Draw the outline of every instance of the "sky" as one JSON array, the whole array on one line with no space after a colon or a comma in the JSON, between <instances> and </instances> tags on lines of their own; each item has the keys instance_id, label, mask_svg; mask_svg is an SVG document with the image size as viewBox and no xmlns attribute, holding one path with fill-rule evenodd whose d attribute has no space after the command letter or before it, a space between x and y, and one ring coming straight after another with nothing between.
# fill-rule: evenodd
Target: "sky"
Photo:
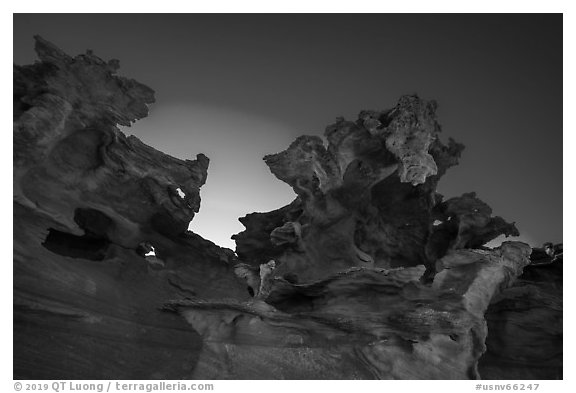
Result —
<instances>
[{"instance_id":1,"label":"sky","mask_svg":"<svg viewBox=\"0 0 576 393\"><path fill-rule=\"evenodd\" d=\"M521 239L536 247L547 241L562 242L562 157L562 92L562 15L419 14L281 14L277 15L141 14L18 14L14 16L14 64L28 64L34 62L33 35L40 34L72 56L92 49L101 59L120 58L121 73L155 89L157 102L152 106L149 116L123 131L168 154L184 159L194 159L197 153L205 153L211 160L207 183L201 190L202 204L189 229L222 246L236 248L230 236L244 229L236 218L255 211L268 211L284 206L296 197L292 190L269 172L261 157L284 150L299 134L318 135L340 115L353 121L362 109L385 109L393 107L400 95L417 93L423 98L437 100L443 142L450 136L467 146L459 166L450 169L440 182L439 191L447 198L473 191L507 221L515 221L521 233Z\"/></svg>"}]
</instances>

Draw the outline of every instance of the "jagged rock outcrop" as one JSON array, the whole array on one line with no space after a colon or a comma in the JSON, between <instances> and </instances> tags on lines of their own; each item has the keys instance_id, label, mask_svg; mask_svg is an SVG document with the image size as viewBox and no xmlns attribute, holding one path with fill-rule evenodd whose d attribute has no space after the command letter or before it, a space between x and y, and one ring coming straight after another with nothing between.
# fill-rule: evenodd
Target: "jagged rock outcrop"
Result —
<instances>
[{"instance_id":1,"label":"jagged rock outcrop","mask_svg":"<svg viewBox=\"0 0 576 393\"><path fill-rule=\"evenodd\" d=\"M437 182L449 167L457 164L463 146L450 139L446 146L439 139L440 127L435 117L436 103L422 100L416 96L403 96L394 109L380 112L363 111L355 123L341 119L326 129L327 148L318 136L300 136L286 151L264 158L272 173L293 188L298 197L293 203L276 211L249 215L239 220L247 227L245 231L235 236L238 256L246 263L258 265L271 258L279 262L278 275L291 274L306 282L351 267L389 267L424 265L430 267L449 250L479 247L502 234L518 235L517 229L499 217L492 217L490 208L471 193L442 202L442 196L436 193Z\"/></svg>"},{"instance_id":2,"label":"jagged rock outcrop","mask_svg":"<svg viewBox=\"0 0 576 393\"><path fill-rule=\"evenodd\" d=\"M158 310L165 300L199 295L207 297L233 296L240 299L249 295L233 273L234 254L188 232L187 227L200 205L199 190L207 178L208 158L200 153L195 160L180 160L166 155L119 131L117 125L128 125L148 114L147 105L155 101L153 91L140 83L116 75L118 61L105 62L90 53L72 58L41 37L36 37L36 48L40 61L32 65L14 66L14 378L85 379L109 378L145 379L149 378L174 379L187 378L195 366L202 343L200 337L179 318ZM146 242L155 249L155 257L145 257L137 252L139 245Z\"/></svg>"},{"instance_id":3,"label":"jagged rock outcrop","mask_svg":"<svg viewBox=\"0 0 576 393\"><path fill-rule=\"evenodd\" d=\"M199 153L195 160L180 160L161 153L117 129L146 116L155 95L151 89L135 81L115 75L120 63L115 60L105 62L90 52L72 58L42 38L36 36L37 64L14 67L14 379L176 379L203 378L271 379L366 378L399 379L557 378L561 369L561 325L545 326L547 319L561 319L561 289L555 283L561 275L556 251L536 251L521 242L507 242L492 250L482 245L500 235L518 235L516 227L497 216L473 192L444 201L435 188L446 170L457 163L463 146L450 139L447 146L440 142L435 103L405 95L391 111L362 111L355 123L340 119L326 130L327 146L320 137L300 136L287 150L264 158L272 173L292 187L298 196L291 204L272 212L251 214L240 219L247 230L235 236L237 256L186 229L200 205L199 189L207 179L208 158ZM527 352L513 343L513 336L549 347L544 373L522 371L522 364L532 370L543 357L530 345Z\"/></svg>"},{"instance_id":4,"label":"jagged rock outcrop","mask_svg":"<svg viewBox=\"0 0 576 393\"><path fill-rule=\"evenodd\" d=\"M349 379L363 374L366 364L372 378L530 378L531 371L519 372L526 357L531 357L531 367L543 359L548 371L532 374L545 378L557 378L561 369L561 306L561 295L556 288L547 295L553 306L541 314L539 309L546 306L540 295L527 300L527 306L512 308L514 315L507 314L507 299L524 281L507 289L521 272L533 250L518 243L505 243L500 249L490 250L483 246L499 236L519 236L517 228L500 217L493 217L491 208L472 192L445 200L436 191L437 182L449 167L457 164L463 146L451 140L446 147L438 138L440 128L435 117L436 105L413 96L401 97L395 109L381 112L363 111L356 122L339 121L326 129L327 148L319 137L299 137L286 151L264 158L272 173L293 187L298 197L291 204L272 212L250 214L240 219L247 230L234 236L242 266L253 265L252 275L244 266L244 276L259 284L256 267L271 259L276 262L270 295L266 300L268 314L258 317L284 329L279 336L292 337L303 331L312 336L321 332L328 337L340 337L329 329L306 329L301 317L325 321L324 307L338 310L332 317L337 321L362 321L375 330L390 332L396 320L385 318L386 313L399 310L385 302L390 301L400 309L399 314L414 315L414 306L396 298L394 292L374 293L370 285L387 285L373 276L369 285L363 278L355 281L349 276L354 295L338 302L324 291L294 291L279 302L274 287L316 288L327 276L341 271L401 267L406 274L416 265L427 268L410 283L441 298L446 296L450 305L464 304L466 314L449 317L458 326L460 318L473 318L475 322L466 326L466 335L454 330L446 336L459 344L468 343L450 352L444 330L434 323L436 317L433 312L420 319L403 318L402 325L405 333L416 329L412 324L426 327L420 336L403 341L392 334L385 336L389 347L380 358L359 356L363 344L354 343L352 352L344 350L342 343L330 342L331 349L351 362L337 374ZM237 367L238 360L247 356L237 346L236 337L224 334L213 341L217 352L203 352L202 356L211 357L218 353L223 363ZM194 326L208 307L206 303L176 302L171 304ZM532 339L549 347L543 356L533 345L527 352L518 346L500 346L499 339L514 342L514 333ZM229 330L249 336L256 333L242 326L251 311L238 312L234 305L234 317L225 320ZM355 296L370 297L382 318L377 321L371 319ZM533 318L533 322L524 324L527 328L511 329L515 319L527 320ZM378 335L373 333L366 341L377 348L381 346ZM552 313L554 317L551 327L543 330L541 324ZM417 358L421 344L430 356L425 360ZM351 336L371 330L363 326L357 326ZM286 313L285 304L293 314L282 314L282 322L274 319L278 312ZM320 362L326 355L318 349L313 361ZM525 312L530 306L537 309L533 317ZM286 344L266 342L277 348L285 348ZM483 318L487 309L490 334ZM330 327L346 328L331 320ZM233 372L220 367L221 376ZM556 356L551 360L544 357L549 352ZM280 363L276 366L283 369L291 364ZM261 303L261 297L256 294L254 302ZM414 297L420 302L424 296L420 294ZM482 368L477 372L479 358ZM510 271L511 261L517 262ZM483 344L488 336L488 348ZM284 354L291 360L295 355Z\"/></svg>"},{"instance_id":5,"label":"jagged rock outcrop","mask_svg":"<svg viewBox=\"0 0 576 393\"><path fill-rule=\"evenodd\" d=\"M477 198L475 193L465 193L460 197L452 198L433 207L432 216L434 223L426 245L427 260L433 261L442 256L449 250L480 247L501 235L510 236L520 236L515 224L509 224L500 217L492 217L492 210L488 205Z\"/></svg>"},{"instance_id":6,"label":"jagged rock outcrop","mask_svg":"<svg viewBox=\"0 0 576 393\"><path fill-rule=\"evenodd\" d=\"M42 62L27 66L14 66L14 197L19 203L50 214L57 211L62 217L62 225L72 232L80 232L77 223L73 222L74 210L79 207L74 202L81 198L84 209L109 210L111 200L118 201L108 215L120 214L126 222L116 221L116 227L107 229L124 246L130 247L142 236L140 228L151 227L160 232L175 235L185 232L200 204L199 190L206 180L209 159L200 153L195 161L175 159L153 149L132 136L127 137L116 128L117 124L128 126L134 121L147 116L147 105L154 102L153 90L135 81L114 75L119 63L113 60L107 63L92 54L70 57L38 36L35 48Z\"/></svg>"}]
</instances>

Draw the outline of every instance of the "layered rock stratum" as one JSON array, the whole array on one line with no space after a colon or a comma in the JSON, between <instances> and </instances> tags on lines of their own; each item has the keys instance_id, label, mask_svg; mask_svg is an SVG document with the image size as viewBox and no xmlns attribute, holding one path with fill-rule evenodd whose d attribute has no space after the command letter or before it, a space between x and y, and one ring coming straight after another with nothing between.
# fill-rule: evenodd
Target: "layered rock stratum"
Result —
<instances>
[{"instance_id":1,"label":"layered rock stratum","mask_svg":"<svg viewBox=\"0 0 576 393\"><path fill-rule=\"evenodd\" d=\"M87 379L97 378L140 379L180 379L192 374L202 345L201 337L179 317L158 311L167 299L193 297L199 294L210 297L231 296L241 299L250 297L234 275L232 265L234 254L188 232L187 227L200 205L199 190L207 178L208 158L199 154L195 160L178 160L149 147L133 136L127 137L118 129L118 125L127 126L147 115L148 105L154 102L154 93L151 89L133 80L117 76L118 61L105 62L90 53L71 57L38 36L35 47L41 61L31 65L14 67L14 378ZM139 252L139 246L148 243L153 247L155 255Z\"/></svg>"},{"instance_id":2,"label":"layered rock stratum","mask_svg":"<svg viewBox=\"0 0 576 393\"><path fill-rule=\"evenodd\" d=\"M326 128L325 137L301 136L282 152L263 158L274 176L292 186L297 198L291 204L271 212L250 214L240 219L247 229L235 236L236 252L219 247L186 229L200 207L200 189L207 179L209 159L201 153L193 160L178 160L154 149L118 129L146 116L155 92L138 82L118 75L119 61L104 61L90 52L73 58L40 37L35 37L39 62L14 68L14 379L435 379L547 379L562 378L562 257L535 263L538 252L525 243L508 241L493 249L485 244L501 235L519 236L515 225L492 215L492 210L473 193L446 199L435 191L442 176L457 163L464 147L452 139L442 144L435 102L403 95L391 110L361 112L356 121L339 120Z\"/></svg>"}]
</instances>

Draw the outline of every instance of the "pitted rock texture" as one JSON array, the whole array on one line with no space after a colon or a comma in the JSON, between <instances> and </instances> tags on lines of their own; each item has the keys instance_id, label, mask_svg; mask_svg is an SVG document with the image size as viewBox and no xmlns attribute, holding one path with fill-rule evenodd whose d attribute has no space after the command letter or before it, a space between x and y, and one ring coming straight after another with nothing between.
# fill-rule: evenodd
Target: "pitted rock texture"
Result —
<instances>
[{"instance_id":1,"label":"pitted rock texture","mask_svg":"<svg viewBox=\"0 0 576 393\"><path fill-rule=\"evenodd\" d=\"M493 296L505 285L516 277L529 262L530 247L522 243L508 242L493 251L477 250L455 251L447 255L442 262L445 267L435 278L432 285L425 285L420 280L425 270L424 266L392 269L353 268L308 284L294 284L278 278L273 281L267 297L247 302L185 300L168 302L166 309L178 311L202 336L205 344L199 361L211 368L196 368L195 378L272 378L315 378L313 374L320 369L325 378L432 379L459 379L478 378L477 361L485 351L486 323L483 316ZM329 366L326 358L338 360Z\"/></svg>"},{"instance_id":2,"label":"pitted rock texture","mask_svg":"<svg viewBox=\"0 0 576 393\"><path fill-rule=\"evenodd\" d=\"M70 57L38 36L36 43L36 51L42 61L33 65L14 68L15 108L27 108L14 113L14 194L18 202L50 214L56 211L69 218L73 217L74 200L82 200L82 207L104 211L109 215L120 215L125 221L110 230L122 245L131 246L141 235L141 227L153 227L158 231L176 235L184 233L200 204L199 188L206 182L209 159L200 153L195 161L175 159L147 146L133 136L127 137L115 126L128 124L147 115L147 105L155 101L152 89L132 80L116 76L118 61L105 62L91 54ZM74 222L63 217L62 223L70 232L79 232ZM185 195L182 199L176 189L181 189ZM118 201L111 209L111 200Z\"/></svg>"},{"instance_id":3,"label":"pitted rock texture","mask_svg":"<svg viewBox=\"0 0 576 393\"><path fill-rule=\"evenodd\" d=\"M136 81L117 76L118 60L103 61L92 53L71 57L41 38L36 36L37 64L14 67L14 379L356 379L361 378L398 379L561 378L561 256L557 247L534 250L524 243L506 242L492 250L483 245L501 234L517 235L516 227L497 216L473 192L445 200L436 191L437 182L450 166L456 165L464 147L450 139L447 145L440 142L435 103L412 96L401 97L394 109L362 112L354 123L340 119L326 129L327 144L319 137L301 136L284 152L264 157L272 173L293 188L297 196L292 203L273 212L250 214L240 219L247 230L235 236L238 256L185 229L200 207L200 188L206 182L209 159L200 153L195 160L180 160L161 153L118 129L146 116L155 93Z\"/></svg>"},{"instance_id":4,"label":"pitted rock texture","mask_svg":"<svg viewBox=\"0 0 576 393\"><path fill-rule=\"evenodd\" d=\"M237 254L243 262L258 265L271 258L279 262L278 275L291 273L303 282L320 278L326 274L351 267L390 267L425 265L431 270L436 260L451 250L479 247L500 235L518 235L516 228L499 217L492 217L490 208L471 193L442 202L442 196L435 192L438 181L448 168L456 164L464 147L451 139L446 146L439 139L440 126L435 118L436 102L423 100L416 96L402 96L393 109L384 111L362 111L356 123L342 119L326 128L327 147L318 136L300 136L286 151L263 158L276 177L290 185L298 197L288 206L269 213L255 213L240 219L247 230L234 236ZM439 226L433 225L438 219L443 223Z\"/></svg>"},{"instance_id":5,"label":"pitted rock texture","mask_svg":"<svg viewBox=\"0 0 576 393\"><path fill-rule=\"evenodd\" d=\"M520 332L509 327L515 318L529 318L524 308L519 307L518 316L501 311L498 304L514 287L508 288L530 262L531 248L519 243L506 243L494 251L483 246L500 235L519 236L516 226L492 215L492 209L472 192L445 200L436 190L440 178L457 162L464 147L450 139L446 146L439 139L440 127L435 117L436 103L405 95L391 111L362 111L356 123L340 119L325 130L327 146L320 137L301 136L286 151L264 158L272 173L293 188L298 197L290 204L273 212L249 214L239 220L247 229L235 236L242 277L254 294L253 306L266 311L254 331L250 331L252 317L233 312L221 304L215 307L227 309L216 315L232 334L205 339L214 343L203 354L213 365L226 364L233 368L218 368L220 378L251 373L238 363L247 357L235 337L258 335L270 346L283 348L289 345L273 342L272 337L298 337L297 342L318 341L331 348L330 355L324 349L310 350L310 344L302 344L306 351L295 353L293 349L285 353L286 362L273 363L279 370L292 369L293 362L318 363L328 355L348 363L334 375L344 378L365 377L366 371L371 378L529 378L529 374L552 379L561 374L561 325L558 321L558 301L553 302L551 309L541 313L542 299L533 296L527 303L536 308L532 321L542 321L551 313L555 314L551 327L544 330L539 322ZM396 268L407 274L415 265L420 272L409 285L418 287L419 294L402 290L402 295L416 301L416 305L398 298L394 291L372 292L372 285L387 285L376 273L370 280L346 278L355 289L346 299L344 288L338 301L317 288L328 276L357 269L374 272ZM449 316L449 323L433 311L421 313L419 307L426 296L438 296L455 307L463 307L465 313ZM194 326L210 306L206 303L170 303ZM539 353L535 346L500 346L498 340L514 340L512 331L548 346L548 352ZM273 287L263 296L252 288L263 286L262 265L272 259L276 266L264 284ZM550 365L547 372L519 372L525 356L531 357L531 368L539 361ZM378 318L372 319L356 297L372 299ZM392 326L402 326L403 332L419 331L418 337L396 336ZM310 320L326 322L330 329L307 326ZM325 307L337 311L326 321ZM306 288L280 296L286 288ZM365 344L356 343L356 334L366 338ZM552 297L562 299L553 283ZM361 321L352 328L341 321ZM271 327L282 326L282 332L270 333ZM339 342L337 338L347 334L351 341ZM483 316L488 309L489 320L490 332ZM464 334L451 323L465 325ZM549 352L557 355L552 361L544 356ZM386 318L397 311L402 317ZM477 371L480 358L483 372ZM496 320L499 311L504 321Z\"/></svg>"},{"instance_id":6,"label":"pitted rock texture","mask_svg":"<svg viewBox=\"0 0 576 393\"><path fill-rule=\"evenodd\" d=\"M36 48L40 61L32 65L14 67L14 378L53 379L149 379L186 379L194 369L202 343L200 337L180 319L157 310L166 299L201 295L209 298L223 296L250 297L233 273L234 252L222 249L186 230L200 205L199 190L207 178L208 158L200 153L195 160L180 160L161 153L132 136L126 137L117 127L145 117L154 98L154 91L138 82L114 75L120 64L116 61L105 62L92 54L70 57L48 42L37 36ZM155 247L156 257L145 257L138 254L137 247L147 241Z\"/></svg>"}]
</instances>

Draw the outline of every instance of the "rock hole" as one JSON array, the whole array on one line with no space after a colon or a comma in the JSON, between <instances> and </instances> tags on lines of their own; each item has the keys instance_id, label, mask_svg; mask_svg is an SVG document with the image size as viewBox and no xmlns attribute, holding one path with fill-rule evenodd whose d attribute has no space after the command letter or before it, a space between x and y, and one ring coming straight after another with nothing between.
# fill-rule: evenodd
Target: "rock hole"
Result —
<instances>
[{"instance_id":1,"label":"rock hole","mask_svg":"<svg viewBox=\"0 0 576 393\"><path fill-rule=\"evenodd\" d=\"M151 248L152 249L145 254L143 255L146 257L152 256L156 256L155 250L153 246L150 246Z\"/></svg>"},{"instance_id":2,"label":"rock hole","mask_svg":"<svg viewBox=\"0 0 576 393\"><path fill-rule=\"evenodd\" d=\"M99 261L105 259L110 243L108 236L109 232L114 230L114 223L107 215L95 209L85 208L79 208L75 210L74 220L85 233L83 236L74 235L69 233L50 228L48 235L42 245L52 252L64 256Z\"/></svg>"},{"instance_id":3,"label":"rock hole","mask_svg":"<svg viewBox=\"0 0 576 393\"><path fill-rule=\"evenodd\" d=\"M146 258L147 257L156 257L156 251L154 247L150 242L145 241L140 243L136 249L136 253L142 257Z\"/></svg>"},{"instance_id":4,"label":"rock hole","mask_svg":"<svg viewBox=\"0 0 576 393\"><path fill-rule=\"evenodd\" d=\"M50 228L48 236L42 245L47 249L54 253L68 257L85 259L97 261L104 260L110 243L108 239L95 237L88 235L78 236Z\"/></svg>"},{"instance_id":5,"label":"rock hole","mask_svg":"<svg viewBox=\"0 0 576 393\"><path fill-rule=\"evenodd\" d=\"M96 209L84 208L79 208L75 210L74 220L78 225L78 226L84 230L86 234L93 237L104 238L108 239L108 234L116 228L111 218Z\"/></svg>"},{"instance_id":6,"label":"rock hole","mask_svg":"<svg viewBox=\"0 0 576 393\"><path fill-rule=\"evenodd\" d=\"M182 188L177 188L176 191L178 194L178 195L181 199L185 199L186 195L181 189Z\"/></svg>"},{"instance_id":7,"label":"rock hole","mask_svg":"<svg viewBox=\"0 0 576 393\"><path fill-rule=\"evenodd\" d=\"M165 262L160 258L158 256L155 248L150 242L144 241L138 245L135 251L138 255L142 257L148 262L149 266L155 269L161 269L165 267Z\"/></svg>"}]
</instances>

